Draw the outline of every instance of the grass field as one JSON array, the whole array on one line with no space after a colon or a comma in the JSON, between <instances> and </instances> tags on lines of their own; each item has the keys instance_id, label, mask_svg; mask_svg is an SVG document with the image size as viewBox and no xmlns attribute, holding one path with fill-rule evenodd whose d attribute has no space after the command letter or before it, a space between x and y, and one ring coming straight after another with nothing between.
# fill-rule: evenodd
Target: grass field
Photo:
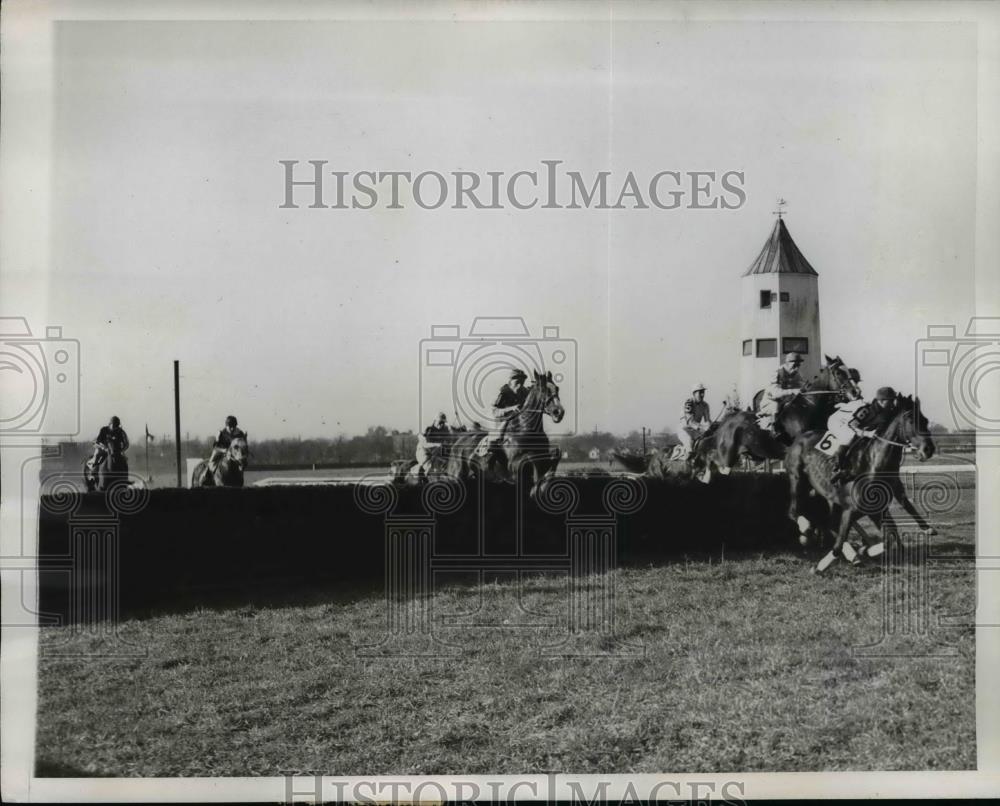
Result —
<instances>
[{"instance_id":1,"label":"grass field","mask_svg":"<svg viewBox=\"0 0 1000 806\"><path fill-rule=\"evenodd\" d=\"M614 630L571 634L567 629L567 580L553 576L443 588L431 599L433 634L448 646L436 646L424 635L397 636L365 658L358 650L385 637L387 604L378 591L338 589L256 594L217 607L124 622L120 635L147 654L140 658L99 657L102 641L61 627L42 630L37 755L38 775L193 776L274 775L290 771L359 774L590 772L685 772L966 769L975 767L974 631L975 579L971 562L959 558L974 551L972 498L939 522L930 562L919 567L906 558L887 573L876 564L852 568L840 562L819 578L795 551L690 558L623 568L590 584L615 585ZM430 657L397 657L393 652L437 653Z\"/></svg>"}]
</instances>

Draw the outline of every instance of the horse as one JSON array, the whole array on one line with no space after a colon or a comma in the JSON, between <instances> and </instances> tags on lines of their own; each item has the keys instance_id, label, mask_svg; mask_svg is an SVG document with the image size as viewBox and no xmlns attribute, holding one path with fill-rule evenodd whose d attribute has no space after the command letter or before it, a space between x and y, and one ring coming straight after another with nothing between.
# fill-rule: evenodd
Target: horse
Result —
<instances>
[{"instance_id":1,"label":"horse","mask_svg":"<svg viewBox=\"0 0 1000 806\"><path fill-rule=\"evenodd\" d=\"M882 533L883 543L887 534L892 534L897 542L901 542L888 508L894 497L923 530L935 532L908 498L899 475L903 452L908 447L914 449L920 462L934 455L935 446L930 436L926 417L921 413L919 399L897 395L895 412L876 425L875 437L859 437L851 447L847 459L848 481L838 484L830 480L837 468L835 460L816 448L824 434L820 431L808 431L798 436L789 450L785 462L791 491L788 515L799 527L803 546L808 544L813 525L801 513L811 488L825 499L830 507L830 524L840 519L833 550L821 561L816 570L821 571L840 554L856 562L855 550L845 541L852 526L862 517L867 516Z\"/></svg>"},{"instance_id":2,"label":"horse","mask_svg":"<svg viewBox=\"0 0 1000 806\"><path fill-rule=\"evenodd\" d=\"M91 466L89 458L84 464L83 477L86 490L90 492L98 491L103 492L108 490L115 482L127 479L129 471L127 458L124 451L123 443L117 439L111 439L103 459L96 469Z\"/></svg>"},{"instance_id":3,"label":"horse","mask_svg":"<svg viewBox=\"0 0 1000 806\"><path fill-rule=\"evenodd\" d=\"M495 482L513 482L527 471L531 481L531 494L533 498L542 480L554 476L561 454L558 446L552 445L544 431L543 416L547 415L557 424L563 419L565 412L559 397L559 388L553 380L551 371L544 374L534 371L534 384L529 387L526 400L508 425L502 445L489 447L490 435L483 431L473 431L459 436L450 448L447 475L463 480L475 475L481 475L487 480Z\"/></svg>"},{"instance_id":4,"label":"horse","mask_svg":"<svg viewBox=\"0 0 1000 806\"><path fill-rule=\"evenodd\" d=\"M736 410L724 415L718 425L713 427L695 443L688 459L692 472L702 481L709 482L713 467L723 474L728 474L744 456L756 462L784 458L788 446L797 435L807 430L824 429L838 401L843 398L847 390L858 391L859 374L856 370L846 367L841 357L825 356L827 362L814 377L805 383L796 396L781 408L776 417L777 437L759 427L754 412L747 410ZM758 410L764 389L754 396L754 411Z\"/></svg>"},{"instance_id":5,"label":"horse","mask_svg":"<svg viewBox=\"0 0 1000 806\"><path fill-rule=\"evenodd\" d=\"M450 428L448 432L439 436L439 441L429 443L424 435L419 436L414 458L410 459L394 460L389 474L395 484L420 484L447 475L451 450L460 438L470 433L470 427L463 425L458 425ZM478 422L473 422L471 431L483 436L486 432Z\"/></svg>"},{"instance_id":6,"label":"horse","mask_svg":"<svg viewBox=\"0 0 1000 806\"><path fill-rule=\"evenodd\" d=\"M832 357L826 355L824 365L816 375L802 386L797 395L782 406L775 418L775 428L779 438L787 447L802 432L826 428L827 420L846 390L859 391L860 374L855 369L846 367L840 356ZM753 398L753 411L758 413L765 390L759 390Z\"/></svg>"},{"instance_id":7,"label":"horse","mask_svg":"<svg viewBox=\"0 0 1000 806\"><path fill-rule=\"evenodd\" d=\"M207 461L199 462L192 474L191 487L244 487L244 474L248 461L249 454L247 440L241 437L237 437L232 440L225 454L220 461L213 474L209 472L209 465Z\"/></svg>"}]
</instances>

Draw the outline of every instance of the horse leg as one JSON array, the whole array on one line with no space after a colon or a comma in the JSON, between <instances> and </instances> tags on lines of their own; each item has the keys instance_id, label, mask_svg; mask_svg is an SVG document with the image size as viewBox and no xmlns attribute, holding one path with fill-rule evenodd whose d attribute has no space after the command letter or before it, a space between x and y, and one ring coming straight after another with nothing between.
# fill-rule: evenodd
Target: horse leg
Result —
<instances>
[{"instance_id":1,"label":"horse leg","mask_svg":"<svg viewBox=\"0 0 1000 806\"><path fill-rule=\"evenodd\" d=\"M812 523L804 516L799 513L800 507L806 499L810 485L809 481L800 464L795 462L788 469L788 474L791 491L788 517L797 524L800 533L799 542L804 546L808 544L812 530Z\"/></svg>"},{"instance_id":2,"label":"horse leg","mask_svg":"<svg viewBox=\"0 0 1000 806\"><path fill-rule=\"evenodd\" d=\"M716 451L723 459L722 465L719 469L724 475L728 475L738 462L743 444L745 432L743 428L738 427L733 430L728 444L718 445Z\"/></svg>"},{"instance_id":3,"label":"horse leg","mask_svg":"<svg viewBox=\"0 0 1000 806\"><path fill-rule=\"evenodd\" d=\"M927 532L931 535L937 535L936 531L926 520L909 499L903 487L901 481L892 485L894 496L904 509L916 522L920 529Z\"/></svg>"},{"instance_id":4,"label":"horse leg","mask_svg":"<svg viewBox=\"0 0 1000 806\"><path fill-rule=\"evenodd\" d=\"M840 522L836 539L834 546L833 551L841 554L852 563L856 561L857 553L847 538L854 523L857 518L857 514L853 510L848 507L844 507L841 512L840 517Z\"/></svg>"},{"instance_id":5,"label":"horse leg","mask_svg":"<svg viewBox=\"0 0 1000 806\"><path fill-rule=\"evenodd\" d=\"M857 561L857 553L846 540L847 535L856 516L849 508L843 508L840 513L840 522L835 542L833 547L828 554L823 557L814 569L816 573L821 573L839 556L843 556L849 561L853 563ZM838 505L835 509L839 509Z\"/></svg>"}]
</instances>

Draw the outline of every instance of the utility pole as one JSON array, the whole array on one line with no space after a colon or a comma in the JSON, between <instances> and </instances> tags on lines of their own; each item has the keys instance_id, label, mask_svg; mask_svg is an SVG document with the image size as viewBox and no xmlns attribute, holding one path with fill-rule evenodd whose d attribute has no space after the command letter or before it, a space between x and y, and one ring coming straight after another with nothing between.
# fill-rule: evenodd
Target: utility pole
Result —
<instances>
[{"instance_id":1,"label":"utility pole","mask_svg":"<svg viewBox=\"0 0 1000 806\"><path fill-rule=\"evenodd\" d=\"M183 487L182 453L181 444L180 409L179 378L179 361L175 359L173 363L174 377L174 397L175 419L175 437L176 457L177 487Z\"/></svg>"},{"instance_id":2,"label":"utility pole","mask_svg":"<svg viewBox=\"0 0 1000 806\"><path fill-rule=\"evenodd\" d=\"M641 430L642 436L642 452L644 456L646 453L646 435L649 430L644 425Z\"/></svg>"}]
</instances>

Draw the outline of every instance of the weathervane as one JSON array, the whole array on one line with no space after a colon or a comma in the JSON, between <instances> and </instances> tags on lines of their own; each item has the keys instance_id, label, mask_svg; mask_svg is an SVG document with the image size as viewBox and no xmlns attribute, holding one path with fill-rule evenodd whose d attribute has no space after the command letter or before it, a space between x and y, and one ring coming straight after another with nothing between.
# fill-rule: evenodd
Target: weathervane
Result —
<instances>
[{"instance_id":1,"label":"weathervane","mask_svg":"<svg viewBox=\"0 0 1000 806\"><path fill-rule=\"evenodd\" d=\"M778 210L772 212L772 214L777 215L780 220L784 212L783 208L787 205L787 201L780 197L777 201Z\"/></svg>"}]
</instances>

